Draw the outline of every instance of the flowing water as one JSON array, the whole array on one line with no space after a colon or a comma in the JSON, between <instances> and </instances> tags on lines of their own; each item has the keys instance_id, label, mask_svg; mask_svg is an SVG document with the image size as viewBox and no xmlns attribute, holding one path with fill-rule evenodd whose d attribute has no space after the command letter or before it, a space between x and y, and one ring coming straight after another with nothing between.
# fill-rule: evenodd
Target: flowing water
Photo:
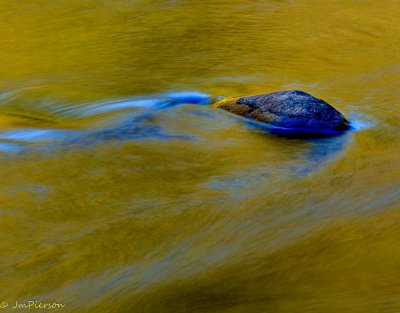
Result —
<instances>
[{"instance_id":1,"label":"flowing water","mask_svg":"<svg viewBox=\"0 0 400 313\"><path fill-rule=\"evenodd\" d=\"M0 1L0 217L0 304L3 312L27 311L13 306L31 301L64 303L65 307L53 311L74 312L400 312L400 129L400 8L397 1L221 0L186 1L48 0ZM206 104L221 96L250 95L287 89L301 89L332 104L351 120L356 129L343 136L312 140L278 137Z\"/></svg>"}]
</instances>

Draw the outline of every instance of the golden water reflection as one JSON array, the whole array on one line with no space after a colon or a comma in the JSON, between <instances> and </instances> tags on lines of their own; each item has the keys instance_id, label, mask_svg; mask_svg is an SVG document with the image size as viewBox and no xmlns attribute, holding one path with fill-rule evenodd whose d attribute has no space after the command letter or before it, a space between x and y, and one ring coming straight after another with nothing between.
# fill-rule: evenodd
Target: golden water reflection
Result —
<instances>
[{"instance_id":1,"label":"golden water reflection","mask_svg":"<svg viewBox=\"0 0 400 313\"><path fill-rule=\"evenodd\" d=\"M327 100L352 119L373 121L373 127L338 138L316 142L276 137L252 128L227 114L205 106L181 106L159 112L144 122L144 139L84 141L81 145L58 145L50 149L34 149L15 154L1 152L0 183L0 252L1 268L0 299L9 302L35 300L66 303L63 312L397 312L400 307L400 286L398 276L400 267L399 232L399 120L399 7L396 1L204 1L34 1L0 1L0 61L0 131L27 128L79 131L102 127L134 112L106 113L97 118L77 118L79 112L97 101L142 95L150 96L172 90L199 90L215 96L228 95L234 96L297 88ZM172 137L151 136L158 130Z\"/></svg>"}]
</instances>

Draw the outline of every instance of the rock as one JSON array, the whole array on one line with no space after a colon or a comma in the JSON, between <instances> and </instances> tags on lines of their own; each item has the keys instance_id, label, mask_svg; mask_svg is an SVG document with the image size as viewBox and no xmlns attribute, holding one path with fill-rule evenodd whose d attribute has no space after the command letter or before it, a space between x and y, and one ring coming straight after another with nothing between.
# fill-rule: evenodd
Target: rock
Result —
<instances>
[{"instance_id":1,"label":"rock","mask_svg":"<svg viewBox=\"0 0 400 313\"><path fill-rule=\"evenodd\" d=\"M322 100L302 91L294 90L282 91L254 96L250 96L238 98L227 98L218 102L213 106L221 108L237 115L279 127L293 129L317 131L344 131L349 129L349 122L342 114L329 104Z\"/></svg>"}]
</instances>

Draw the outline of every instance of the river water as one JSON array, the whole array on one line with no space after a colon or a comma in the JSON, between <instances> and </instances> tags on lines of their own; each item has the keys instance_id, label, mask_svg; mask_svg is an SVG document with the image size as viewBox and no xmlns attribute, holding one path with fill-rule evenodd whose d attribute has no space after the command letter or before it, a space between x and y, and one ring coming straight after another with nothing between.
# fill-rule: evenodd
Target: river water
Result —
<instances>
[{"instance_id":1,"label":"river water","mask_svg":"<svg viewBox=\"0 0 400 313\"><path fill-rule=\"evenodd\" d=\"M0 6L0 215L0 300L5 311L16 311L13 306L31 301L64 303L64 312L400 312L400 160L399 156L400 72L400 8L397 1L215 0L191 1L31 0L1 1ZM329 102L350 119L357 129L343 136L314 140L282 138L254 127L228 113L206 105L216 97L249 95L297 88Z\"/></svg>"}]
</instances>

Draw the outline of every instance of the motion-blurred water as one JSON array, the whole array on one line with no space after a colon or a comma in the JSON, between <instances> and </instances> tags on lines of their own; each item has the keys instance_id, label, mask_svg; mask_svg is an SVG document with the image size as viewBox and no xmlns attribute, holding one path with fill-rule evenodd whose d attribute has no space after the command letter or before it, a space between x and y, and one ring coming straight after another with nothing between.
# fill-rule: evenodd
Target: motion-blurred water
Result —
<instances>
[{"instance_id":1,"label":"motion-blurred water","mask_svg":"<svg viewBox=\"0 0 400 313\"><path fill-rule=\"evenodd\" d=\"M400 312L400 227L400 160L399 156L400 72L400 9L396 1L209 1L167 1L23 0L0 2L0 211L1 257L0 301L9 303L3 310L13 312L12 305L34 301L65 303L60 312ZM332 104L351 120L355 130L342 136L309 140L279 137L207 105L214 97L249 95L288 89L301 89Z\"/></svg>"}]
</instances>

